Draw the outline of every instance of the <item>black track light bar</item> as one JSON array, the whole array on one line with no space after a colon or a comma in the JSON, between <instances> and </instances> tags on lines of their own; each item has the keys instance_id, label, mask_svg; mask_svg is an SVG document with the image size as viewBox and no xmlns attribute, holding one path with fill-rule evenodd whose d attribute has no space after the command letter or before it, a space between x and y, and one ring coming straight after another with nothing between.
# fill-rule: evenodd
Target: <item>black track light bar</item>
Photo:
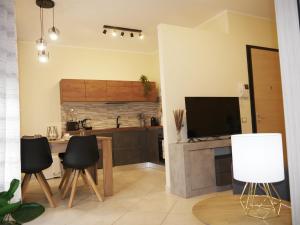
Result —
<instances>
[{"instance_id":1,"label":"black track light bar","mask_svg":"<svg viewBox=\"0 0 300 225\"><path fill-rule=\"evenodd\" d=\"M105 29L118 30L132 32L138 33L142 33L142 30L138 29L134 29L130 28L120 27L107 25L103 25L104 30Z\"/></svg>"}]
</instances>

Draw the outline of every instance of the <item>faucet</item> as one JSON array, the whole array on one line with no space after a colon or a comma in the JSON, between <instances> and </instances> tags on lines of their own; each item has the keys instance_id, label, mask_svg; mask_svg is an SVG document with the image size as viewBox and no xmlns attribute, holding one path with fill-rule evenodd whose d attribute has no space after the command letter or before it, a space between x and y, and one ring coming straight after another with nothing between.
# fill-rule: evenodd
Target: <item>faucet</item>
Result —
<instances>
[{"instance_id":1,"label":"faucet","mask_svg":"<svg viewBox=\"0 0 300 225\"><path fill-rule=\"evenodd\" d=\"M119 122L120 116L117 116L116 121L116 128L120 128L120 124L121 125Z\"/></svg>"}]
</instances>

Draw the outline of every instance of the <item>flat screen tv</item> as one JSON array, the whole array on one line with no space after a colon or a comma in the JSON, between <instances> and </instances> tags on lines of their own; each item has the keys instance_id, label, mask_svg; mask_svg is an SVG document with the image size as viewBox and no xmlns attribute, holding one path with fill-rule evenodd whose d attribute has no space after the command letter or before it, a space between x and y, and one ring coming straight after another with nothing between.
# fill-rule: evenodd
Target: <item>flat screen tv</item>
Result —
<instances>
[{"instance_id":1,"label":"flat screen tv","mask_svg":"<svg viewBox=\"0 0 300 225\"><path fill-rule=\"evenodd\" d=\"M240 114L239 99L236 97L186 97L185 100L186 110L186 114L188 138L215 137L219 136L223 136L241 133L241 123Z\"/></svg>"}]
</instances>

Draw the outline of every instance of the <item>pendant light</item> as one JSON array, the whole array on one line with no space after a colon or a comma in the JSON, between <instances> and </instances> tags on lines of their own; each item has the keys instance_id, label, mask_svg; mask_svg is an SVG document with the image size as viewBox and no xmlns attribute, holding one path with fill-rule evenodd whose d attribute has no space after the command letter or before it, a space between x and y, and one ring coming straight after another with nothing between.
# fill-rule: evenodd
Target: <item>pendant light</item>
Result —
<instances>
[{"instance_id":1,"label":"pendant light","mask_svg":"<svg viewBox=\"0 0 300 225\"><path fill-rule=\"evenodd\" d=\"M40 20L41 30L41 34L40 38L36 41L36 46L39 52L40 51L44 51L47 47L47 43L45 39L44 38L44 31L43 16L43 9L44 8L40 7Z\"/></svg>"},{"instance_id":2,"label":"pendant light","mask_svg":"<svg viewBox=\"0 0 300 225\"><path fill-rule=\"evenodd\" d=\"M49 38L53 41L56 41L58 39L60 32L55 26L54 23L55 19L54 21L54 8L56 7L53 7L52 18L52 26L48 31Z\"/></svg>"},{"instance_id":3,"label":"pendant light","mask_svg":"<svg viewBox=\"0 0 300 225\"><path fill-rule=\"evenodd\" d=\"M49 60L49 52L46 52L46 50L42 50L44 51L39 51L38 54L38 59L40 63L47 63Z\"/></svg>"}]
</instances>

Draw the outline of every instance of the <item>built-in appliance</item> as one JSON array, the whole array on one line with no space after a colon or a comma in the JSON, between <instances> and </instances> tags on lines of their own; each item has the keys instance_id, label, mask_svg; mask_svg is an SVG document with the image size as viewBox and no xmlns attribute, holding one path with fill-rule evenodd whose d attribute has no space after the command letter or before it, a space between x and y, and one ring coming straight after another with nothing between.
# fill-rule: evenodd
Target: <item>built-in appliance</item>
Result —
<instances>
[{"instance_id":1,"label":"built-in appliance","mask_svg":"<svg viewBox=\"0 0 300 225\"><path fill-rule=\"evenodd\" d=\"M159 122L158 118L155 117L151 117L150 122L151 126L159 126Z\"/></svg>"},{"instance_id":2,"label":"built-in appliance","mask_svg":"<svg viewBox=\"0 0 300 225\"><path fill-rule=\"evenodd\" d=\"M223 136L228 135L237 134L241 133L241 123L239 102L239 98L235 97L186 97L185 100L186 109L187 131L187 135L190 139L194 138L209 137Z\"/></svg>"}]
</instances>

